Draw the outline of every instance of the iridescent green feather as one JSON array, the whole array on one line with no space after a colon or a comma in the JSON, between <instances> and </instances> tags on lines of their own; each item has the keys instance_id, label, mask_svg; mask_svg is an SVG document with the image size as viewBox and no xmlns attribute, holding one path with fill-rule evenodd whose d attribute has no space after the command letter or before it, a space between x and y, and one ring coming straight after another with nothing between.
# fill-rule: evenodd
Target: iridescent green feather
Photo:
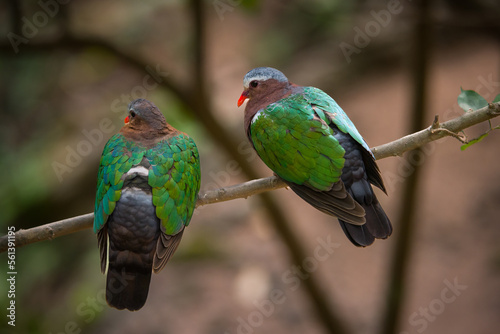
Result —
<instances>
[{"instance_id":1,"label":"iridescent green feather","mask_svg":"<svg viewBox=\"0 0 500 334\"><path fill-rule=\"evenodd\" d=\"M156 208L156 213L162 224L161 228L164 233L171 235L178 233L183 227L188 225L193 213L200 185L200 168L199 155L194 141L184 133L160 142L152 148L148 149L126 140L120 133L110 139L104 148L99 169L94 217L94 232L100 231L113 211L117 202L120 198L123 185L122 175L130 170L133 166L139 164L145 156L151 166L149 171L148 184L152 187L153 199L153 204Z\"/></svg>"},{"instance_id":2,"label":"iridescent green feather","mask_svg":"<svg viewBox=\"0 0 500 334\"><path fill-rule=\"evenodd\" d=\"M271 104L257 113L250 126L250 135L255 148L262 160L283 179L299 184L305 184L322 191L329 190L333 184L339 180L345 161L343 157L345 152L334 136L329 124L333 123L342 131L349 134L370 152L369 148L351 121L334 100L321 90L311 87L305 87L303 92L294 94Z\"/></svg>"},{"instance_id":3,"label":"iridescent green feather","mask_svg":"<svg viewBox=\"0 0 500 334\"><path fill-rule=\"evenodd\" d=\"M152 167L149 172L148 183L152 188L153 202L156 207L156 213L162 224L161 228L163 232L169 235L173 235L179 232L183 227L188 225L193 213L200 185L200 171L199 156L197 148L193 140L183 133L158 143L154 149L149 151L146 155Z\"/></svg>"},{"instance_id":4,"label":"iridescent green feather","mask_svg":"<svg viewBox=\"0 0 500 334\"><path fill-rule=\"evenodd\" d=\"M370 153L372 152L352 122L347 115L337 103L334 99L320 89L313 87L304 87L303 95L308 104L312 104L318 107L315 111L327 124L334 123L342 132L347 133L360 144ZM323 116L319 115L323 114Z\"/></svg>"},{"instance_id":5,"label":"iridescent green feather","mask_svg":"<svg viewBox=\"0 0 500 334\"><path fill-rule=\"evenodd\" d=\"M110 139L104 149L99 169L94 222L94 232L100 231L113 211L117 202L120 198L123 184L122 176L134 166L140 163L145 156L151 166L149 170L148 183L152 188L153 205L155 205L157 217L161 220L161 228L164 233L171 235L177 234L183 227L188 225L193 213L200 184L200 172L199 155L194 141L185 134L178 135L160 142L150 149L137 145L133 142L125 140L121 134L117 134Z\"/></svg>"},{"instance_id":6,"label":"iridescent green feather","mask_svg":"<svg viewBox=\"0 0 500 334\"><path fill-rule=\"evenodd\" d=\"M96 234L106 223L108 217L113 211L117 202L120 198L123 185L121 178L133 165L141 161L145 152L132 143L127 141L121 134L116 134L108 141L104 148L100 163L98 174L97 189L94 215L94 224L93 229Z\"/></svg>"}]
</instances>

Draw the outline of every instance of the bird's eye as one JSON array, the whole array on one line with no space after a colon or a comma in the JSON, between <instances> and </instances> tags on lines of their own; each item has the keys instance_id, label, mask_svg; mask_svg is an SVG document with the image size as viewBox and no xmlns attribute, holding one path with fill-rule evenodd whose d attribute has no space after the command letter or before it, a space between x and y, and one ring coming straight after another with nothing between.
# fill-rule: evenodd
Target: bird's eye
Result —
<instances>
[{"instance_id":1,"label":"bird's eye","mask_svg":"<svg viewBox=\"0 0 500 334\"><path fill-rule=\"evenodd\" d=\"M258 86L258 81L254 80L250 82L250 86L254 88Z\"/></svg>"},{"instance_id":2,"label":"bird's eye","mask_svg":"<svg viewBox=\"0 0 500 334\"><path fill-rule=\"evenodd\" d=\"M130 115L132 118L136 116L135 112L134 111L130 111Z\"/></svg>"}]
</instances>

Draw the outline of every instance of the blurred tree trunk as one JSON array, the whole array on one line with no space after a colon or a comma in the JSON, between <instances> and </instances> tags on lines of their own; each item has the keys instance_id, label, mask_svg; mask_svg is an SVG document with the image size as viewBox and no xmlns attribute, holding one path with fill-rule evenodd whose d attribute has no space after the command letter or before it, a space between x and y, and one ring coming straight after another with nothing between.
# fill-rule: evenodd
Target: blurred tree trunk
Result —
<instances>
[{"instance_id":1,"label":"blurred tree trunk","mask_svg":"<svg viewBox=\"0 0 500 334\"><path fill-rule=\"evenodd\" d=\"M418 188L422 167L421 165L415 165L413 173L407 177L404 186L400 211L396 227L396 242L389 274L389 284L386 299L386 309L383 315L380 334L397 334L401 323L401 316L407 292L408 271L416 226L415 215L418 198ZM409 132L414 132L425 127L426 86L428 70L429 57L432 45L430 27L430 0L422 0L416 3L417 19L414 29L414 37L413 46L410 50L413 61L411 70L413 82L413 96L409 127ZM412 155L416 157L424 153L420 148L406 153L406 158Z\"/></svg>"},{"instance_id":2,"label":"blurred tree trunk","mask_svg":"<svg viewBox=\"0 0 500 334\"><path fill-rule=\"evenodd\" d=\"M194 80L193 85L195 94L190 108L197 118L202 120L205 127L212 137L231 157L235 159L248 179L256 179L260 177L253 167L249 166L245 159L238 151L237 147L229 134L217 121L213 115L210 98L206 92L205 47L205 35L206 29L204 11L204 2L200 0L191 0L190 5L194 23L194 46L195 54L193 67L194 71L193 76ZM261 199L274 227L282 238L289 251L292 262L297 265L301 265L302 261L307 257L307 253L302 245L300 238L289 225L284 213L270 193L262 193ZM314 313L328 332L340 334L348 332L344 323L337 314L336 310L330 305L329 300L321 290L315 276L311 274L308 278L304 280L305 292L310 299L315 311Z\"/></svg>"}]
</instances>

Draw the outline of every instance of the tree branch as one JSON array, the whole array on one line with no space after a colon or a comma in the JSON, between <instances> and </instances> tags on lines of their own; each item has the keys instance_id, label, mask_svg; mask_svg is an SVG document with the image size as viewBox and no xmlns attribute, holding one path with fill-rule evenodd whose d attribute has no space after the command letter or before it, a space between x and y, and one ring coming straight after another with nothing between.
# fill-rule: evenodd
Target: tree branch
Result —
<instances>
[{"instance_id":1,"label":"tree branch","mask_svg":"<svg viewBox=\"0 0 500 334\"><path fill-rule=\"evenodd\" d=\"M440 124L435 120L433 124L425 129L371 149L377 159L381 159L393 156L399 156L405 152L422 146L432 141L449 136L453 136L458 132L477 124L491 119L500 116L500 103L493 103L476 111L470 111L461 116ZM24 230L20 230L15 233L15 246L19 247L39 241L48 240L92 227L93 221L93 212L83 215L74 217ZM242 198L285 187L287 185L276 176L266 177L231 186L209 191L198 196L196 207ZM6 234L0 238L0 252L5 252L8 248L8 239Z\"/></svg>"},{"instance_id":2,"label":"tree branch","mask_svg":"<svg viewBox=\"0 0 500 334\"><path fill-rule=\"evenodd\" d=\"M272 176L270 177L253 180L243 183L206 192L205 194L199 196L196 205L197 207L209 204L217 203L236 199L240 198L244 198L264 192L282 188L287 185L277 176Z\"/></svg>"},{"instance_id":3,"label":"tree branch","mask_svg":"<svg viewBox=\"0 0 500 334\"><path fill-rule=\"evenodd\" d=\"M489 106L474 111L470 111L457 118L441 123L435 120L432 125L425 129L415 133L411 134L389 143L372 148L373 153L377 159L382 159L391 156L399 156L408 151L415 149L435 140L448 136L454 136L464 129L496 117L500 115L500 103L490 103Z\"/></svg>"}]
</instances>

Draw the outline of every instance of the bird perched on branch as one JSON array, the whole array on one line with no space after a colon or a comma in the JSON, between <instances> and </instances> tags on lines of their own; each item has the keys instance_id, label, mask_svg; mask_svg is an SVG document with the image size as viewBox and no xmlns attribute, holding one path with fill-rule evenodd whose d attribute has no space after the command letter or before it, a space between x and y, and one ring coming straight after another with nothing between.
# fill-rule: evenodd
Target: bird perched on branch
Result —
<instances>
[{"instance_id":1,"label":"bird perched on branch","mask_svg":"<svg viewBox=\"0 0 500 334\"><path fill-rule=\"evenodd\" d=\"M193 140L186 134L177 130L167 123L163 115L154 104L144 99L138 99L129 104L129 113L121 130L108 141L104 148L98 173L96 200L95 205L94 231L97 235L101 262L101 271L106 274L106 300L109 305L118 309L138 310L144 305L147 298L152 272L160 272L178 247L185 228L189 223L193 213L200 184L200 167L198 150Z\"/></svg>"},{"instance_id":2,"label":"bird perched on branch","mask_svg":"<svg viewBox=\"0 0 500 334\"><path fill-rule=\"evenodd\" d=\"M259 67L248 72L243 79L244 90L237 103L239 107L248 99L244 115L244 125L247 136L257 153L267 166L271 169L298 195L315 208L327 214L338 217L340 225L348 238L355 246L367 246L373 243L375 238L385 239L392 234L392 226L373 191L371 183L386 192L380 172L370 149L346 114L331 97L319 89L312 87L303 87L291 83L283 73L273 68Z\"/></svg>"}]
</instances>

